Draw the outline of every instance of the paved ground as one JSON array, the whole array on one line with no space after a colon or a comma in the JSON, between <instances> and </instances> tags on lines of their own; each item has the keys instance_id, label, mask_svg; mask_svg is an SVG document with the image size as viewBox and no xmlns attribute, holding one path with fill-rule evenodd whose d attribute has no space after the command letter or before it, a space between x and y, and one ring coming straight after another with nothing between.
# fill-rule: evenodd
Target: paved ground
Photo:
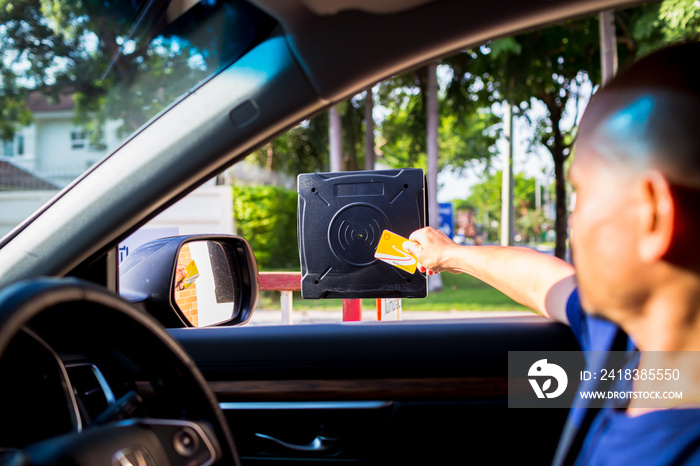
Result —
<instances>
[{"instance_id":1,"label":"paved ground","mask_svg":"<svg viewBox=\"0 0 700 466\"><path fill-rule=\"evenodd\" d=\"M472 318L495 317L508 317L533 315L532 313L519 311L404 311L402 315L402 320L439 319ZM342 315L341 311L324 310L310 310L306 311L293 311L293 324L342 322ZM280 310L256 310L251 319L246 325L275 325L281 323L281 314ZM368 321L377 321L376 310L363 310L363 320Z\"/></svg>"}]
</instances>

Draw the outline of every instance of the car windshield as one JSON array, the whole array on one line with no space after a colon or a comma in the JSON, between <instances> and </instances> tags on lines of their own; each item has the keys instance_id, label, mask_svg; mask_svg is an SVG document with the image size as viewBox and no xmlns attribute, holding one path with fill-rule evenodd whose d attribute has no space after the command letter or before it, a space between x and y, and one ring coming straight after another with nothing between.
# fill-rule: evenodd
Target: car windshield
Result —
<instances>
[{"instance_id":1,"label":"car windshield","mask_svg":"<svg viewBox=\"0 0 700 466\"><path fill-rule=\"evenodd\" d=\"M54 2L21 0L8 4L0 13L0 55L2 59L2 79L0 83L0 138L0 191L11 191L24 200L20 205L13 205L11 218L0 224L0 236L4 235L53 195L111 152L159 113L188 94L236 60L268 33L273 23L256 10L234 1L219 0L189 1L115 1Z\"/></svg>"}]
</instances>

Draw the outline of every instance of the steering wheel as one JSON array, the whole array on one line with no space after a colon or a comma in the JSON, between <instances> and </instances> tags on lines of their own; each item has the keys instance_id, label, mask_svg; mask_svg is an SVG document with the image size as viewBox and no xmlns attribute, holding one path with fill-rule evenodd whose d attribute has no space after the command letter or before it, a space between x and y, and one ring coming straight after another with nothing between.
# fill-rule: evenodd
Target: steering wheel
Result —
<instances>
[{"instance_id":1,"label":"steering wheel","mask_svg":"<svg viewBox=\"0 0 700 466\"><path fill-rule=\"evenodd\" d=\"M53 353L86 355L90 357L108 357L124 366L123 373L139 374L140 384L147 387L145 394L130 390L108 409L86 426L27 446L2 452L4 464L46 465L50 464L142 466L161 465L179 465L240 464L228 425L214 395L191 358L169 334L153 319L116 295L93 284L70 278L62 279L42 278L15 284L0 291L0 364L10 358L13 343L31 334ZM31 419L31 407L23 407L26 418L18 420L4 418L3 422L19 422L12 429L19 429ZM21 358L21 374L32 372L33 362L25 358ZM46 413L33 413L37 423L46 422L40 418ZM56 361L65 375L63 363L56 356ZM8 381L0 372L0 380Z\"/></svg>"}]
</instances>

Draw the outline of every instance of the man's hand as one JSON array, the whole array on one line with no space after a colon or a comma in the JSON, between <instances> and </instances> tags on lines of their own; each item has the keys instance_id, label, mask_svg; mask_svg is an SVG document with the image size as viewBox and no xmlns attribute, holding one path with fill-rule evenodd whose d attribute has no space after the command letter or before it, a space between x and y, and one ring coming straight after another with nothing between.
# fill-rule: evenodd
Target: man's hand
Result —
<instances>
[{"instance_id":1,"label":"man's hand","mask_svg":"<svg viewBox=\"0 0 700 466\"><path fill-rule=\"evenodd\" d=\"M447 264L447 259L454 248L459 248L459 246L447 237L443 232L430 227L428 227L415 231L409 237L409 243L405 245L404 249L409 253L415 256L419 264L418 265L420 272L428 272L429 275L446 271L451 272L456 271Z\"/></svg>"}]
</instances>

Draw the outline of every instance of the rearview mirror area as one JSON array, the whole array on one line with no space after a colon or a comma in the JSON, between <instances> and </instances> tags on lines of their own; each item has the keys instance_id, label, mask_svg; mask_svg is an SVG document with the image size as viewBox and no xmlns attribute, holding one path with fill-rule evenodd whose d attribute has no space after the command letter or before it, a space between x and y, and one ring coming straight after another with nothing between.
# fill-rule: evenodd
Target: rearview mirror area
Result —
<instances>
[{"instance_id":1,"label":"rearview mirror area","mask_svg":"<svg viewBox=\"0 0 700 466\"><path fill-rule=\"evenodd\" d=\"M120 295L154 316L166 327L199 327L219 325L242 325L250 319L258 299L257 264L248 242L243 237L226 235L193 235L164 238L146 243L128 256L120 266Z\"/></svg>"}]
</instances>

